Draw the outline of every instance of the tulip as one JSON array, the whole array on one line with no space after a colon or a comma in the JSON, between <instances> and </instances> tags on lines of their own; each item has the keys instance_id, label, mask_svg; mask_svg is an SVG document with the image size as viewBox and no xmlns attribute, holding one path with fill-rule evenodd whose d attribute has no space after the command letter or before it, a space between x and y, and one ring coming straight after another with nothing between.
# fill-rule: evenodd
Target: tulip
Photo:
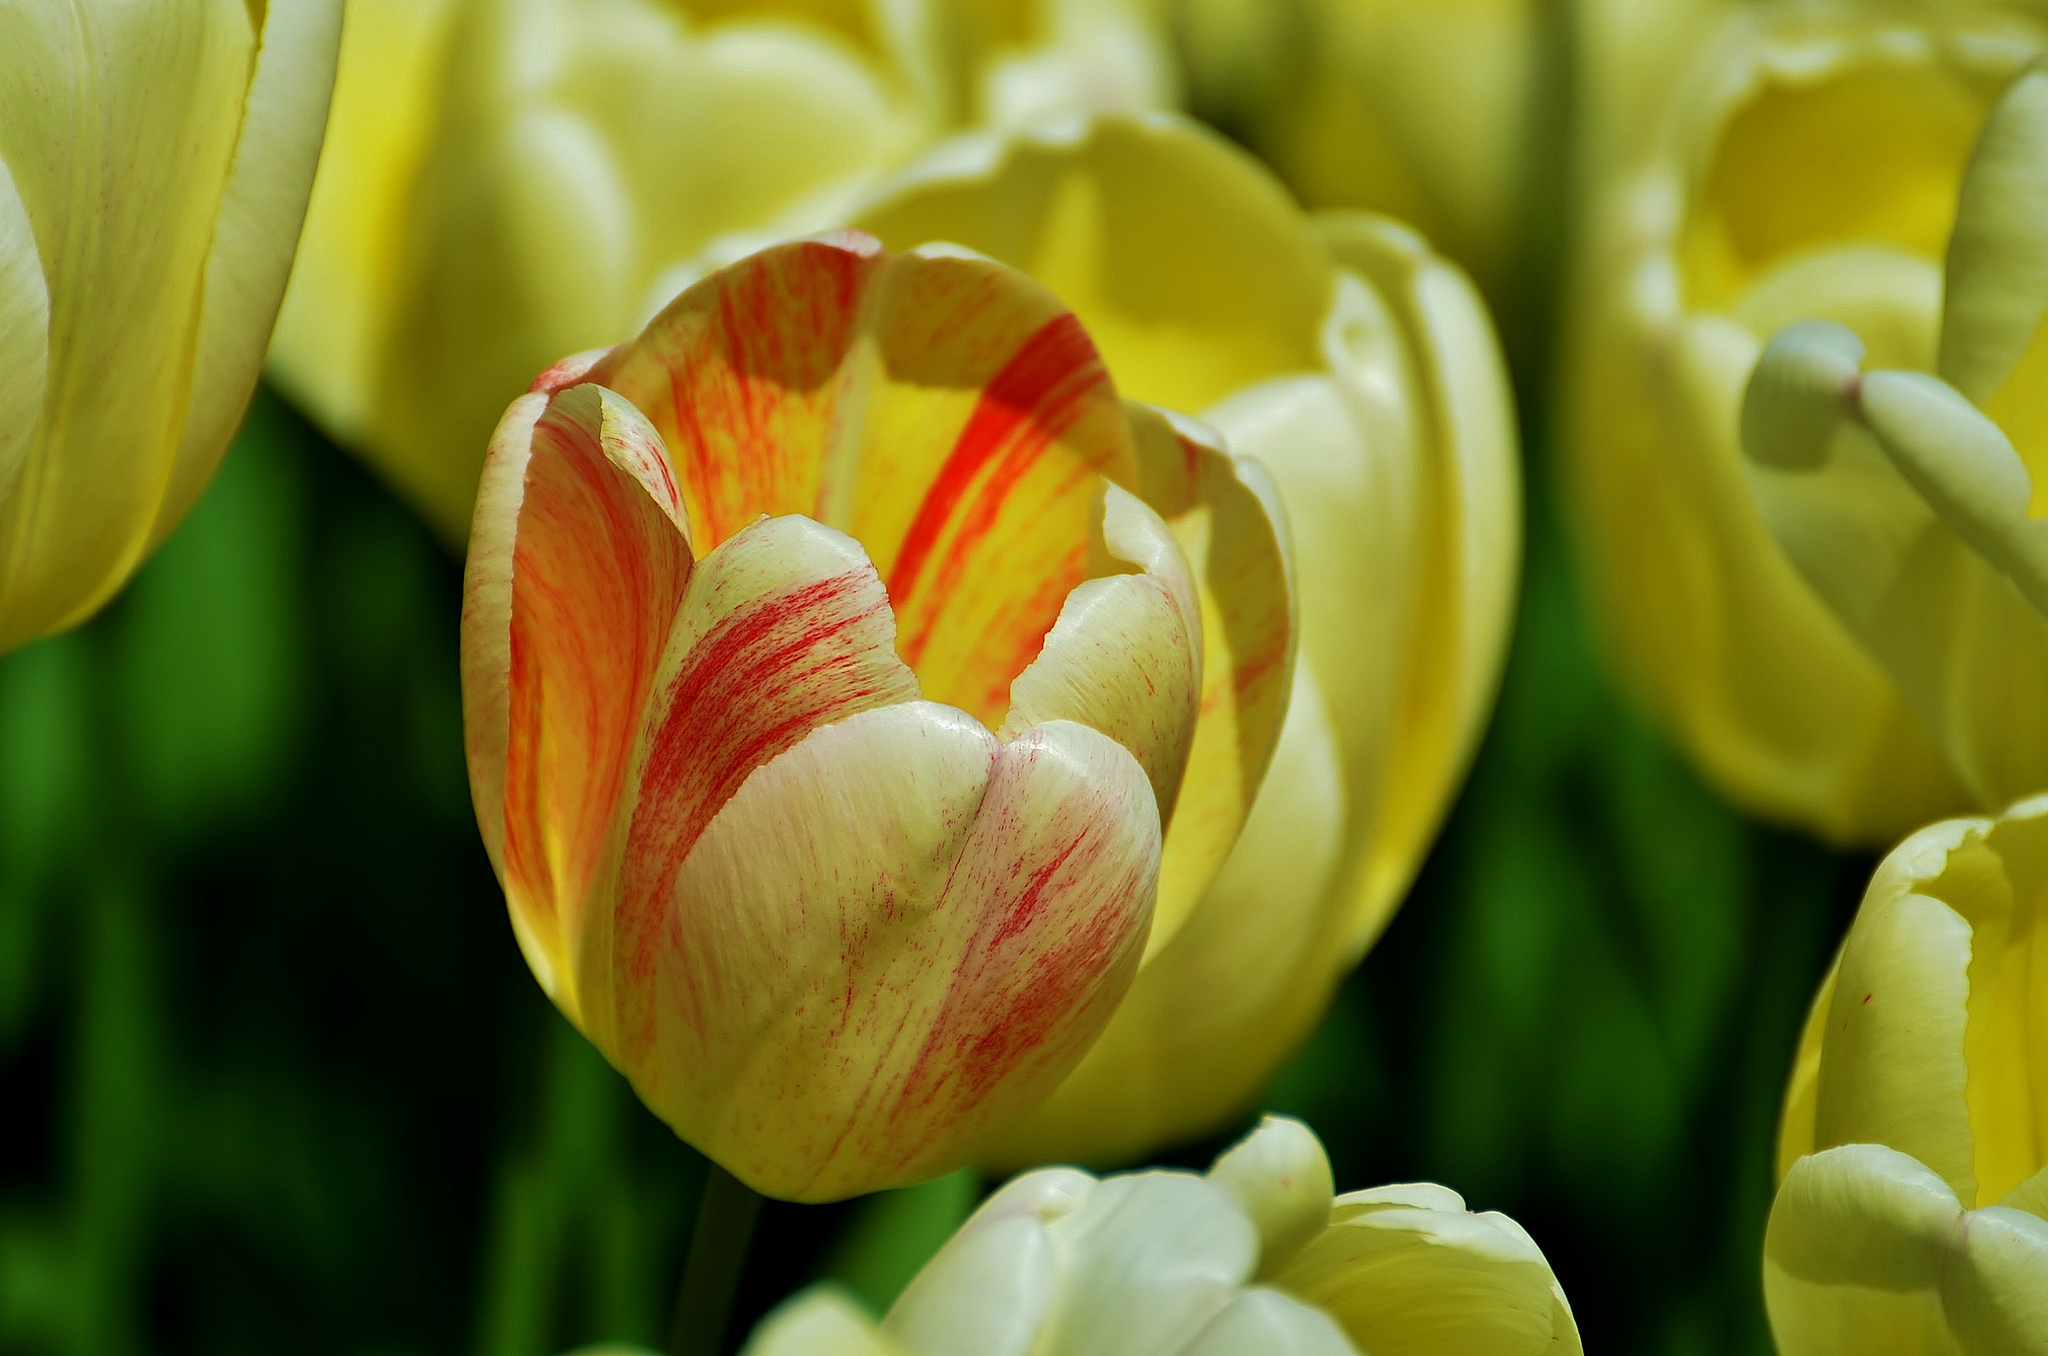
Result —
<instances>
[{"instance_id":1,"label":"tulip","mask_svg":"<svg viewBox=\"0 0 2048 1356\"><path fill-rule=\"evenodd\" d=\"M856 213L857 222L893 246L948 239L1032 273L1080 316L1126 395L1202 414L1231 447L1270 470L1292 527L1302 658L1291 679L1262 668L1230 712L1206 705L1164 851L1153 933L1135 987L1080 1068L1038 1113L1000 1140L987 1161L1010 1168L1051 1161L1123 1163L1229 1125L1315 1028L1336 986L1390 919L1448 807L1490 708L1509 626L1519 559L1519 481L1511 398L1489 320L1468 281L1402 226L1353 213L1305 217L1269 173L1219 137L1175 116L1110 117L952 142ZM1225 617L1204 628L1212 665L1239 646L1245 623ZM1233 568L1211 549L1208 572Z\"/></svg>"},{"instance_id":2,"label":"tulip","mask_svg":"<svg viewBox=\"0 0 2048 1356\"><path fill-rule=\"evenodd\" d=\"M1242 137L1310 206L1372 209L1412 222L1492 286L1504 274L1525 222L1520 206L1535 136L1544 126L1534 107L1540 91L1542 6L1534 0L1313 0L1286 6L1262 0L1179 0L1176 8L1193 104L1204 116Z\"/></svg>"},{"instance_id":3,"label":"tulip","mask_svg":"<svg viewBox=\"0 0 2048 1356\"><path fill-rule=\"evenodd\" d=\"M970 117L1013 118L1072 107L1115 106L1169 97L1165 62L1136 12L1123 4L999 6L949 0L800 6L745 0L355 0L344 44L333 125L272 357L274 379L333 436L362 455L453 544L465 541L484 445L499 411L549 361L629 335L697 275L707 250L724 263L761 244L833 225L857 187Z\"/></svg>"},{"instance_id":4,"label":"tulip","mask_svg":"<svg viewBox=\"0 0 2048 1356\"><path fill-rule=\"evenodd\" d=\"M105 604L194 504L224 454L254 387L306 204L335 64L339 0L245 6L232 0L158 0L155 4L9 5L0 11L0 373L0 652L80 622Z\"/></svg>"},{"instance_id":5,"label":"tulip","mask_svg":"<svg viewBox=\"0 0 2048 1356\"><path fill-rule=\"evenodd\" d=\"M1106 1023L1136 970L1151 926L1162 828L1177 811L1227 815L1226 791L1181 795L1202 708L1228 709L1264 669L1287 672L1293 636L1284 529L1255 486L1257 470L1200 445L1155 409L1124 405L1076 318L1022 274L949 247L892 255L852 233L775 247L711 274L679 297L632 343L558 363L508 409L487 456L469 555L462 629L466 741L479 821L527 960L546 992L675 1130L756 1190L795 1200L831 1200L951 1171L1057 1085ZM1155 503L1204 525L1199 577ZM1204 665L1209 615L1232 618L1221 667Z\"/></svg>"},{"instance_id":6,"label":"tulip","mask_svg":"<svg viewBox=\"0 0 2048 1356\"><path fill-rule=\"evenodd\" d=\"M1571 1310L1540 1249L1514 1221L1496 1213L1470 1214L1458 1194L1428 1183L1332 1195L1331 1168L1315 1135L1298 1121L1269 1116L1252 1135L1218 1158L1207 1175L1153 1170L1099 1179L1074 1169L1052 1168L1021 1175L991 1196L925 1266L878 1325L839 1292L816 1288L788 1302L756 1328L745 1356L1073 1356L1114 1352L1121 1356L1347 1356L1368 1351L1376 1356L1574 1356L1582 1349Z\"/></svg>"},{"instance_id":7,"label":"tulip","mask_svg":"<svg viewBox=\"0 0 2048 1356\"><path fill-rule=\"evenodd\" d=\"M1977 799L1991 804L2048 784L2048 714L2039 698L2048 688L2048 526L2036 477L2048 467L2048 72L2038 67L2014 82L1986 122L1961 188L1943 283L1937 373L1864 369L1866 344L1837 322L1809 321L1789 327L1768 344L1750 379L1741 424L1757 494L1774 532L1807 580L1890 673Z\"/></svg>"},{"instance_id":8,"label":"tulip","mask_svg":"<svg viewBox=\"0 0 2048 1356\"><path fill-rule=\"evenodd\" d=\"M2037 1353L2048 1349L2048 999L2041 956L2048 926L2048 798L2035 798L1992 818L1959 819L1933 825L1908 838L1879 865L1833 969L1814 1002L1788 1093L1779 1143L1780 1185L1765 1239L1764 1282L1771 1325L1782 1356Z\"/></svg>"},{"instance_id":9,"label":"tulip","mask_svg":"<svg viewBox=\"0 0 2048 1356\"><path fill-rule=\"evenodd\" d=\"M1742 394L1765 342L1793 321L1828 318L1857 331L1880 366L1930 368L1941 302L1941 261L1970 149L1998 92L2041 45L2041 31L2026 21L1955 8L1888 11L1783 8L1733 18L1672 103L1655 153L1607 183L1595 208L1574 324L1563 461L1585 557L1606 634L1628 676L1665 720L1711 782L1741 806L1843 843L1886 841L1938 815L1995 803L1906 699L1883 664L1780 547L1740 451Z\"/></svg>"}]
</instances>

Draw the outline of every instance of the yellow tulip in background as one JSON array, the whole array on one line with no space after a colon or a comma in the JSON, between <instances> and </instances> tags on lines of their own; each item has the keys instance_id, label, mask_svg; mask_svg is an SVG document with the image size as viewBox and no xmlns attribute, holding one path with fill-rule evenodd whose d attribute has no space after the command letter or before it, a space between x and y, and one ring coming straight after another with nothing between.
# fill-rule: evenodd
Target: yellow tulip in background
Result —
<instances>
[{"instance_id":1,"label":"yellow tulip in background","mask_svg":"<svg viewBox=\"0 0 2048 1356\"><path fill-rule=\"evenodd\" d=\"M334 74L340 0L295 0L251 6L236 0L158 0L154 3L10 4L0 12L0 387L0 652L79 622L106 603L192 506L223 456L257 380L304 213Z\"/></svg>"},{"instance_id":2,"label":"yellow tulip in background","mask_svg":"<svg viewBox=\"0 0 2048 1356\"><path fill-rule=\"evenodd\" d=\"M951 247L887 255L871 237L847 234L772 248L705 277L628 344L559 363L508 409L486 462L469 557L462 631L466 739L478 818L526 957L545 991L676 1131L754 1189L791 1199L830 1200L950 1172L1060 1082L1112 1015L1152 932L1162 830L1186 815L1234 836L1261 767L1208 776L1210 764L1269 749L1284 709L1295 638L1284 526L1257 466L1233 461L1149 406L1125 405L1076 317L1025 275Z\"/></svg>"},{"instance_id":3,"label":"yellow tulip in background","mask_svg":"<svg viewBox=\"0 0 2048 1356\"><path fill-rule=\"evenodd\" d=\"M1804 576L1889 672L1978 800L1995 804L2048 784L2048 492L2048 295L2048 74L2037 67L2011 86L1987 121L1963 184L1939 296L1937 373L1862 369L1867 347L1854 331L1829 321L1806 321L1783 332L1765 349L1751 379L1741 427L1765 517ZM1866 312L1903 312L1899 327L1930 328L1925 270L1892 270L1874 260L1865 266ZM1889 352L1890 361L1922 357L1937 345L1920 331L1912 353Z\"/></svg>"},{"instance_id":4,"label":"yellow tulip in background","mask_svg":"<svg viewBox=\"0 0 2048 1356\"><path fill-rule=\"evenodd\" d=\"M2048 799L2018 804L2000 817L1954 820L1923 829L1895 849L1879 868L1807 1023L1780 1130L1778 1191L1765 1242L1764 1279L1771 1324L1782 1356L2011 1356L2048 1350L2048 986Z\"/></svg>"},{"instance_id":5,"label":"yellow tulip in background","mask_svg":"<svg viewBox=\"0 0 2048 1356\"><path fill-rule=\"evenodd\" d=\"M1740 449L1739 420L1745 386L1764 344L1790 323L1832 319L1858 333L1875 366L1931 370L1941 312L1941 270L1966 164L1992 101L2041 45L2041 31L2024 19L1952 6L1888 9L1817 6L1737 14L1728 20L1666 110L1654 150L1608 177L1592 206L1578 284L1562 455L1591 583L1613 651L1711 781L1740 805L1842 842L1881 842L1937 816L2034 789L1953 761L1870 649L1815 590L1774 537Z\"/></svg>"},{"instance_id":6,"label":"yellow tulip in background","mask_svg":"<svg viewBox=\"0 0 2048 1356\"><path fill-rule=\"evenodd\" d=\"M1531 150L1545 123L1535 110L1547 59L1542 44L1545 6L1534 0L1311 0L1291 5L1264 0L1178 0L1173 9L1193 107L1246 141L1310 207L1354 207L1384 212L1411 222L1491 287L1503 279L1527 222L1519 208L1529 174L1543 172Z\"/></svg>"},{"instance_id":7,"label":"yellow tulip in background","mask_svg":"<svg viewBox=\"0 0 2048 1356\"><path fill-rule=\"evenodd\" d=\"M757 1327L745 1356L1024 1356L1355 1356L1575 1356L1582 1349L1571 1310L1540 1249L1516 1223L1503 1215L1470 1213L1455 1192L1418 1183L1333 1196L1331 1167L1314 1135L1298 1121L1269 1117L1252 1135L1219 1157L1207 1175L1155 1170L1102 1179L1061 1167L1023 1174L993 1194L912 1281L879 1325L836 1290L814 1289L791 1300Z\"/></svg>"},{"instance_id":8,"label":"yellow tulip in background","mask_svg":"<svg viewBox=\"0 0 2048 1356\"><path fill-rule=\"evenodd\" d=\"M333 122L271 361L277 383L339 441L364 455L452 544L464 540L484 446L500 410L556 357L630 335L696 274L689 264L708 251L725 261L753 246L832 224L860 185L944 133L974 120L1016 120L1069 109L1149 104L1172 96L1172 72L1141 9L1118 3L812 0L353 0L344 41Z\"/></svg>"},{"instance_id":9,"label":"yellow tulip in background","mask_svg":"<svg viewBox=\"0 0 2048 1356\"><path fill-rule=\"evenodd\" d=\"M1044 1109L997 1144L992 1161L1010 1167L1048 1161L1123 1162L1227 1126L1314 1029L1332 994L1398 906L1459 783L1490 709L1509 630L1520 556L1520 485L1511 399L1491 325L1469 282L1403 226L1358 214L1303 215L1268 171L1213 133L1171 114L1049 124L1028 133L976 135L947 144L856 212L855 222L896 248L950 240L1024 270L1051 288L1084 323L1125 396L1201 413L1235 451L1270 470L1292 527L1301 652L1269 773L1265 764L1280 691L1246 692L1234 719L1208 709L1165 845L1159 899L1142 971L1106 1033ZM1239 622L1211 617L1204 643L1234 642ZM1197 794L1228 812L1189 814ZM1259 790L1246 821L1237 788ZM1210 569L1228 567L1213 545Z\"/></svg>"}]
</instances>

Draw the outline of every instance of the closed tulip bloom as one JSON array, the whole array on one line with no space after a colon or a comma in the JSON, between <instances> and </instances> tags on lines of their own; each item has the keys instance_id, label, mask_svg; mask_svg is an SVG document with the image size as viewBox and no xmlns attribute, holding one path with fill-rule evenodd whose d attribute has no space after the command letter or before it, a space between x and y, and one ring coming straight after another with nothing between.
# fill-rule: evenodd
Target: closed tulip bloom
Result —
<instances>
[{"instance_id":1,"label":"closed tulip bloom","mask_svg":"<svg viewBox=\"0 0 2048 1356\"><path fill-rule=\"evenodd\" d=\"M1829 321L1807 321L1782 331L1766 349L1751 378L1741 424L1758 497L1774 532L1809 582L1888 671L1978 800L1997 804L2048 782L2048 521L2048 327L2048 73L2037 67L2013 83L1987 121L1963 183L1942 284L1936 371L1865 370L1866 346L1853 330Z\"/></svg>"},{"instance_id":2,"label":"closed tulip bloom","mask_svg":"<svg viewBox=\"0 0 2048 1356\"><path fill-rule=\"evenodd\" d=\"M759 1191L819 1201L920 1180L955 1168L1059 1083L1108 1020L1134 975L1151 926L1162 830L1177 808L1202 706L1229 705L1255 663L1286 670L1292 639L1284 530L1244 467L1194 441L1155 409L1124 406L1085 332L1048 292L1011 269L949 249L892 255L853 234L775 247L712 274L679 297L632 343L558 364L508 409L489 452L471 542L463 619L465 722L477 813L526 958L546 992L676 1131ZM1266 644L1205 672L1205 613L1229 616ZM1197 577L1172 527L1147 501L1206 526Z\"/></svg>"},{"instance_id":3,"label":"closed tulip bloom","mask_svg":"<svg viewBox=\"0 0 2048 1356\"><path fill-rule=\"evenodd\" d=\"M1829 319L1860 334L1874 366L1931 370L1941 312L1942 266L1964 169L1993 100L2041 43L2029 22L1957 7L1890 10L1821 8L1762 11L1732 20L1672 105L1655 155L1609 182L1598 205L1577 308L1563 452L1583 548L1609 639L1628 675L1657 708L1710 780L1742 806L1844 843L1885 841L1926 820L2033 788L1986 785L1942 752L1945 744L1866 643L1780 545L1740 450L1743 392L1765 344L1789 323Z\"/></svg>"},{"instance_id":4,"label":"closed tulip bloom","mask_svg":"<svg viewBox=\"0 0 2048 1356\"><path fill-rule=\"evenodd\" d=\"M747 1356L1349 1356L1366 1352L1388 1356L1574 1356L1582 1349L1571 1311L1540 1249L1515 1222L1502 1215L1469 1213L1456 1193L1432 1184L1392 1186L1334 1197L1328 1161L1313 1133L1297 1121L1270 1116L1252 1135L1220 1157L1208 1173L1149 1171L1099 1179L1069 1168L1044 1169L1018 1177L991 1196L918 1274L879 1325L837 1292L822 1288L799 1296L762 1322L746 1349Z\"/></svg>"},{"instance_id":5,"label":"closed tulip bloom","mask_svg":"<svg viewBox=\"0 0 2048 1356\"><path fill-rule=\"evenodd\" d=\"M351 7L331 131L272 357L279 385L337 439L361 454L453 543L467 532L483 447L499 411L548 362L631 334L699 272L684 266L710 250L723 263L760 244L833 225L858 186L968 119L1160 100L1172 89L1150 29L1124 4L973 4L939 0L362 0Z\"/></svg>"},{"instance_id":6,"label":"closed tulip bloom","mask_svg":"<svg viewBox=\"0 0 2048 1356\"><path fill-rule=\"evenodd\" d=\"M306 205L333 75L340 20L339 0L246 5L236 0L162 0L148 4L6 5L0 16L0 420L0 652L81 621L107 602L192 506L223 456L256 382Z\"/></svg>"},{"instance_id":7,"label":"closed tulip bloom","mask_svg":"<svg viewBox=\"0 0 2048 1356\"><path fill-rule=\"evenodd\" d=\"M1809 1019L1788 1095L1778 1150L1782 1177L1765 1240L1764 1280L1771 1325L1782 1356L2011 1356L2048 1351L2048 987L2048 799L2035 798L1992 818L1956 819L1908 837L1880 866Z\"/></svg>"},{"instance_id":8,"label":"closed tulip bloom","mask_svg":"<svg viewBox=\"0 0 2048 1356\"><path fill-rule=\"evenodd\" d=\"M1204 633L1212 669L1230 655L1249 662L1232 707L1208 701L1164 848L1159 901L1142 971L1108 1030L1059 1093L994 1147L989 1161L1009 1168L1050 1161L1125 1162L1216 1130L1240 1114L1316 1026L1334 990L1397 907L1461 777L1490 707L1506 639L1520 555L1519 479L1510 395L1488 318L1469 282L1403 226L1359 214L1303 215L1268 172L1219 137L1177 116L1110 116L952 142L860 210L855 219L894 247L950 239L1031 273L1080 316L1125 395L1200 413L1234 451L1270 470L1292 527L1301 657L1289 680L1242 619L1212 614ZM1236 568L1214 545L1198 576ZM1187 517L1189 547L1216 529Z\"/></svg>"}]
</instances>

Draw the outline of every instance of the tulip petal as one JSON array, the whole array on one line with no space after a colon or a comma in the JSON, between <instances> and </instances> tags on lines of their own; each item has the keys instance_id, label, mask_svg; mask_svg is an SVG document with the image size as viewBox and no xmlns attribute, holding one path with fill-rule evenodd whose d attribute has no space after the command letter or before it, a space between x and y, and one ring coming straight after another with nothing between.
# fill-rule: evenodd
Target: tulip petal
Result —
<instances>
[{"instance_id":1,"label":"tulip petal","mask_svg":"<svg viewBox=\"0 0 2048 1356\"><path fill-rule=\"evenodd\" d=\"M503 881L520 944L543 987L573 1020L580 1020L580 1003L568 949L599 869L627 772L634 732L691 573L691 555L663 452L645 420L617 395L587 383L556 395L533 392L510 407L488 455L465 582L462 639L465 739L480 830Z\"/></svg>"},{"instance_id":2,"label":"tulip petal","mask_svg":"<svg viewBox=\"0 0 2048 1356\"><path fill-rule=\"evenodd\" d=\"M900 250L933 240L951 241L1025 271L1051 287L1081 320L1129 397L1179 410L1201 410L1251 382L1316 366L1313 337L1329 291L1330 263L1301 225L1299 210L1270 172L1217 135L1180 116L1147 113L1055 122L1005 136L976 134L942 145L856 212L853 223Z\"/></svg>"},{"instance_id":3,"label":"tulip petal","mask_svg":"<svg viewBox=\"0 0 2048 1356\"><path fill-rule=\"evenodd\" d=\"M742 1356L923 1356L905 1350L875 1326L875 1322L846 1295L830 1286L815 1286L782 1303L755 1328L742 1352Z\"/></svg>"},{"instance_id":4,"label":"tulip petal","mask_svg":"<svg viewBox=\"0 0 2048 1356\"><path fill-rule=\"evenodd\" d=\"M803 513L852 534L869 548L897 613L899 648L931 699L961 707L994 726L1008 704L1010 683L1040 648L1070 592L1088 577L1086 545L1097 525L1100 476L1130 483L1134 459L1121 405L1089 337L1049 293L1016 273L959 253L881 254L872 239L845 234L767 249L713 275L678 298L638 339L619 348L590 374L646 411L674 454L696 541L708 551L761 514Z\"/></svg>"},{"instance_id":5,"label":"tulip petal","mask_svg":"<svg viewBox=\"0 0 2048 1356\"><path fill-rule=\"evenodd\" d=\"M1255 1228L1228 1192L1190 1173L1154 1171L1104 1179L1079 1210L1048 1227L1065 1279L1063 1300L1041 1348L1068 1356L1168 1356L1181 1350L1225 1306L1256 1269L1258 1244Z\"/></svg>"},{"instance_id":6,"label":"tulip petal","mask_svg":"<svg viewBox=\"0 0 2048 1356\"><path fill-rule=\"evenodd\" d=\"M1323 1231L1332 1218L1333 1176L1323 1145L1306 1125L1293 1118L1267 1115L1255 1132L1217 1158L1207 1177L1233 1194L1258 1228L1260 1239L1259 1275L1267 1278L1277 1273L1300 1248Z\"/></svg>"},{"instance_id":7,"label":"tulip petal","mask_svg":"<svg viewBox=\"0 0 2048 1356\"><path fill-rule=\"evenodd\" d=\"M2024 1212L1993 1206L1966 1215L1954 1259L1943 1276L1942 1293L1949 1320L1964 1352L1989 1356L2048 1356L2048 1221Z\"/></svg>"},{"instance_id":8,"label":"tulip petal","mask_svg":"<svg viewBox=\"0 0 2048 1356\"><path fill-rule=\"evenodd\" d=\"M1205 895L1238 838L1271 762L1288 705L1297 631L1291 547L1277 491L1261 464L1229 455L1213 432L1171 413L1132 403L1129 408L1138 450L1142 496L1166 519L1189 562L1199 595L1203 638L1200 710L1178 797L1172 804L1162 856L1160 891L1147 952L1148 963L1171 941Z\"/></svg>"},{"instance_id":9,"label":"tulip petal","mask_svg":"<svg viewBox=\"0 0 2048 1356\"><path fill-rule=\"evenodd\" d=\"M1937 1172L1960 1201L1975 1200L1974 1144L1968 1116L1965 1054L1971 933L1968 923L1946 904L1922 894L1866 898L1842 951L1824 1042L1816 1106L1815 1144L1822 1149L1857 1143L1889 1145Z\"/></svg>"},{"instance_id":10,"label":"tulip petal","mask_svg":"<svg viewBox=\"0 0 2048 1356\"><path fill-rule=\"evenodd\" d=\"M27 469L0 510L0 650L71 623L94 610L123 582L145 548L159 510L196 381L213 379L191 365L223 186L241 129L255 44L250 10L238 0L198 1L96 8L18 4L0 8L0 157L32 216L49 302L47 387Z\"/></svg>"},{"instance_id":11,"label":"tulip petal","mask_svg":"<svg viewBox=\"0 0 2048 1356\"><path fill-rule=\"evenodd\" d=\"M323 128L334 84L343 17L341 0L306 0L251 8L263 23L253 72L205 266L205 283L191 365L199 375L148 547L153 550L182 519L209 480L238 425L260 371L292 265L321 147L315 129Z\"/></svg>"},{"instance_id":12,"label":"tulip petal","mask_svg":"<svg viewBox=\"0 0 2048 1356\"><path fill-rule=\"evenodd\" d=\"M31 221L4 161L0 161L0 503L7 503L24 468L41 419L49 366L50 301Z\"/></svg>"},{"instance_id":13,"label":"tulip petal","mask_svg":"<svg viewBox=\"0 0 2048 1356\"><path fill-rule=\"evenodd\" d=\"M1114 485L1107 487L1101 522L1103 548L1108 558L1141 571L1088 580L1071 592L1039 655L1012 683L1010 710L999 736L1006 741L1030 726L1054 719L1074 720L1098 730L1132 752L1150 780L1162 815L1172 813L1203 700L1203 620L1188 562L1165 523L1141 500Z\"/></svg>"},{"instance_id":14,"label":"tulip petal","mask_svg":"<svg viewBox=\"0 0 2048 1356\"><path fill-rule=\"evenodd\" d=\"M1045 1226L1033 1217L1008 1215L971 1230L962 1229L923 1267L892 1307L882 1327L913 1356L944 1356L971 1352L981 1356L1029 1356L1058 1295L1059 1275Z\"/></svg>"},{"instance_id":15,"label":"tulip petal","mask_svg":"<svg viewBox=\"0 0 2048 1356\"><path fill-rule=\"evenodd\" d=\"M1282 1293L1264 1288L1252 1288L1236 1296L1183 1351L1182 1356L1341 1356L1358 1356L1355 1349L1331 1317Z\"/></svg>"},{"instance_id":16,"label":"tulip petal","mask_svg":"<svg viewBox=\"0 0 2048 1356\"><path fill-rule=\"evenodd\" d=\"M2036 68L2022 74L1999 99L1985 121L1959 191L1955 223L1948 248L1939 373L1979 408L1989 404L2039 337L2048 308L2048 71Z\"/></svg>"},{"instance_id":17,"label":"tulip petal","mask_svg":"<svg viewBox=\"0 0 2048 1356\"><path fill-rule=\"evenodd\" d=\"M1303 1249L1275 1280L1277 1285L1333 1314L1360 1350L1376 1356L1430 1356L1444 1352L1484 1352L1500 1356L1579 1351L1578 1333L1544 1256L1521 1228L1499 1215L1466 1213L1453 1193L1418 1193L1419 1205L1342 1197L1330 1228Z\"/></svg>"},{"instance_id":18,"label":"tulip petal","mask_svg":"<svg viewBox=\"0 0 2048 1356\"><path fill-rule=\"evenodd\" d=\"M1800 1160L1787 1175L1773 1205L1765 1240L1765 1298L1778 1348L1786 1356L1821 1356L1842 1351L1909 1352L1954 1350L1936 1288L1951 1243L1964 1218L1955 1196L1941 1178L1907 1155L1877 1145L1857 1144L1830 1149Z\"/></svg>"},{"instance_id":19,"label":"tulip petal","mask_svg":"<svg viewBox=\"0 0 2048 1356\"><path fill-rule=\"evenodd\" d=\"M909 701L865 711L823 727L750 776L711 821L659 897L639 856L628 852L624 914L637 905L649 916L619 927L617 1011L598 1044L631 1073L642 1099L681 1133L756 1188L786 1199L824 1200L921 1179L960 1163L989 1129L1044 1096L1089 1045L1127 987L1141 950L1156 868L1158 831L1144 774L1124 749L1084 726L1054 721L999 748L985 729L955 709Z\"/></svg>"}]
</instances>

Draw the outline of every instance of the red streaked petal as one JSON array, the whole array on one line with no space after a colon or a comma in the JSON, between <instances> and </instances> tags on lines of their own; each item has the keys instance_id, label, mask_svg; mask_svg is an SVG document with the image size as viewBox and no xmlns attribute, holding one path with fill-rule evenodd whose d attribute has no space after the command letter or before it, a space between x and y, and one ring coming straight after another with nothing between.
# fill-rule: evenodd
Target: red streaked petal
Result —
<instances>
[{"instance_id":1,"label":"red streaked petal","mask_svg":"<svg viewBox=\"0 0 2048 1356\"><path fill-rule=\"evenodd\" d=\"M579 1002L563 965L617 805L636 726L692 565L658 438L636 411L612 393L586 384L554 396L524 395L510 407L486 458L466 579L463 630L465 729L479 822L506 889L521 943L545 989L574 1017Z\"/></svg>"},{"instance_id":2,"label":"red streaked petal","mask_svg":"<svg viewBox=\"0 0 2048 1356\"><path fill-rule=\"evenodd\" d=\"M601 360L590 374L645 410L673 449L696 542L707 551L761 515L803 514L850 533L866 544L896 606L900 654L919 672L926 694L996 723L1007 705L1009 683L1037 652L1069 592L1087 577L1087 550L1101 476L1128 483L1135 477L1134 454L1113 386L1087 335L1051 294L1027 277L983 259L940 251L883 255L868 238L844 234L771 248L714 274L684 293L636 340Z\"/></svg>"},{"instance_id":3,"label":"red streaked petal","mask_svg":"<svg viewBox=\"0 0 2048 1356\"><path fill-rule=\"evenodd\" d=\"M643 1099L674 1127L754 1187L785 1199L826 1200L916 1180L959 1166L991 1128L1048 1093L1102 1027L1136 971L1156 871L1158 831L1147 782L1129 753L1096 732L1065 722L1038 727L1005 747L963 712L924 701L866 711L823 728L754 774L711 822L673 881L655 937L648 1035L621 1061Z\"/></svg>"},{"instance_id":4,"label":"red streaked petal","mask_svg":"<svg viewBox=\"0 0 2048 1356\"><path fill-rule=\"evenodd\" d=\"M649 983L677 876L703 831L752 773L821 727L865 710L918 699L917 679L894 652L894 619L882 583L858 542L805 517L764 518L737 534L700 562L670 633L633 760L636 795L626 827L615 914L609 927L592 917L579 950L591 983L615 984L617 1037L628 1051L645 1039L654 1019Z\"/></svg>"}]
</instances>

